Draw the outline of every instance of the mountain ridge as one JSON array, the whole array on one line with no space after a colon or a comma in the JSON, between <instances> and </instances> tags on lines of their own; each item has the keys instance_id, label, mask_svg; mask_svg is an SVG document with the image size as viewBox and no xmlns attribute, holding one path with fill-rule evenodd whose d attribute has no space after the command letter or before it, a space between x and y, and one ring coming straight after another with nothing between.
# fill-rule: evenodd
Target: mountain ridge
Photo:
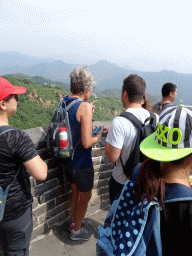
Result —
<instances>
[{"instance_id":1,"label":"mountain ridge","mask_svg":"<svg viewBox=\"0 0 192 256\"><path fill-rule=\"evenodd\" d=\"M130 74L136 74L142 77L146 81L147 87L147 92L149 91L158 96L161 97L161 89L163 84L167 82L171 82L176 84L178 88L178 99L182 101L186 104L191 104L191 100L192 96L190 92L192 87L192 74L186 74L180 73L173 71L164 70L156 72L146 72L134 70L129 70L121 67L115 64L105 60L101 60L93 64L88 66L94 77L97 83L95 89L97 91L103 91L109 89L121 89L123 84L123 80ZM80 65L66 63L61 60L57 60L50 63L45 62L37 65L25 66L14 66L10 67L0 66L0 74L3 75L17 73L21 73L31 76L29 77L40 76L44 77L53 81L63 82L69 85L70 81L69 76L73 69Z\"/></svg>"}]
</instances>

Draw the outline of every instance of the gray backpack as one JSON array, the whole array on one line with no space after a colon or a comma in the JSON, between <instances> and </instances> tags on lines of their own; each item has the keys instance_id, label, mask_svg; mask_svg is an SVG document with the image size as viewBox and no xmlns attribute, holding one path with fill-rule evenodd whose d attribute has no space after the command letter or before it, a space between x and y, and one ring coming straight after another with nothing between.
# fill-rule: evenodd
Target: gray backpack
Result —
<instances>
[{"instance_id":1,"label":"gray backpack","mask_svg":"<svg viewBox=\"0 0 192 256\"><path fill-rule=\"evenodd\" d=\"M83 100L77 99L73 100L68 106L63 107L64 104L65 106L65 102L62 98L59 103L58 107L55 111L54 115L49 125L46 137L46 141L48 150L53 157L55 159L64 161L66 160L73 159L74 150L72 140L71 132L68 114L69 109L77 102ZM66 128L65 131L67 134L68 144L66 148L61 152L60 143L60 128Z\"/></svg>"}]
</instances>

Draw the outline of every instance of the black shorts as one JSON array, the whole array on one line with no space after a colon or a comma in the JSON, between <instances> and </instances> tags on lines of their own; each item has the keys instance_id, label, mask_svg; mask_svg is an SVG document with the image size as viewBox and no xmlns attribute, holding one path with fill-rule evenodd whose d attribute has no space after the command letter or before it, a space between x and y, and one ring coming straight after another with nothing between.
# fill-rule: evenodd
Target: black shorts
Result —
<instances>
[{"instance_id":1,"label":"black shorts","mask_svg":"<svg viewBox=\"0 0 192 256\"><path fill-rule=\"evenodd\" d=\"M68 167L66 171L67 175L67 179L68 178L70 183L75 183L77 187L80 192L87 192L92 190L94 182L94 171L93 166L92 164L89 168L81 169L68 169Z\"/></svg>"}]
</instances>

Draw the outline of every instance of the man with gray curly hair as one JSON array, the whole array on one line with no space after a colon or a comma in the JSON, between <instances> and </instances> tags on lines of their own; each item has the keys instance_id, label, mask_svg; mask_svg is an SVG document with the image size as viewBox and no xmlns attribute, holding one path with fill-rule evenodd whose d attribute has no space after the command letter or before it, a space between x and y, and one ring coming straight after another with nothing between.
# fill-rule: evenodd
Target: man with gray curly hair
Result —
<instances>
[{"instance_id":1,"label":"man with gray curly hair","mask_svg":"<svg viewBox=\"0 0 192 256\"><path fill-rule=\"evenodd\" d=\"M94 177L94 173L92 159L92 146L96 144L102 136L103 129L102 127L96 137L92 137L92 115L95 102L89 103L87 102L92 92L95 81L92 75L86 66L79 66L70 74L71 84L70 88L73 95L65 96L63 100L67 106L73 101L78 99L79 101L75 102L73 106L68 110L68 114L73 142L74 154L73 159L70 160L66 167L66 173L72 189L71 199L72 222L69 228L70 232L70 238L73 240L88 240L94 235L93 231L83 228L89 224L89 220L84 217L87 210L88 204L91 197L91 191L93 187Z\"/></svg>"},{"instance_id":2,"label":"man with gray curly hair","mask_svg":"<svg viewBox=\"0 0 192 256\"><path fill-rule=\"evenodd\" d=\"M84 93L85 91L93 88L93 87L96 83L93 76L90 71L89 71L87 66L80 66L75 69L74 70L70 75L71 83L70 82L70 87L72 94L80 93Z\"/></svg>"}]
</instances>

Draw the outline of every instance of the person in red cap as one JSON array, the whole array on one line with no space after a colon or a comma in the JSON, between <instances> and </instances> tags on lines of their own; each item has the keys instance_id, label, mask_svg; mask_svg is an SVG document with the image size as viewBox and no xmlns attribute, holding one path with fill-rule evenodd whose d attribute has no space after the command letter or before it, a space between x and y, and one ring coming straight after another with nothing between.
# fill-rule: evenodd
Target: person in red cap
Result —
<instances>
[{"instance_id":1,"label":"person in red cap","mask_svg":"<svg viewBox=\"0 0 192 256\"><path fill-rule=\"evenodd\" d=\"M28 171L36 180L45 180L47 176L47 165L39 156L31 139L25 132L13 127L9 126L8 119L12 114L16 112L17 107L18 95L26 92L26 87L14 86L7 80L1 77L0 78L0 246L6 255L18 256L29 255L29 250L31 235L33 229L32 210L32 198ZM6 190L8 193L5 201L4 195L6 195Z\"/></svg>"}]
</instances>

